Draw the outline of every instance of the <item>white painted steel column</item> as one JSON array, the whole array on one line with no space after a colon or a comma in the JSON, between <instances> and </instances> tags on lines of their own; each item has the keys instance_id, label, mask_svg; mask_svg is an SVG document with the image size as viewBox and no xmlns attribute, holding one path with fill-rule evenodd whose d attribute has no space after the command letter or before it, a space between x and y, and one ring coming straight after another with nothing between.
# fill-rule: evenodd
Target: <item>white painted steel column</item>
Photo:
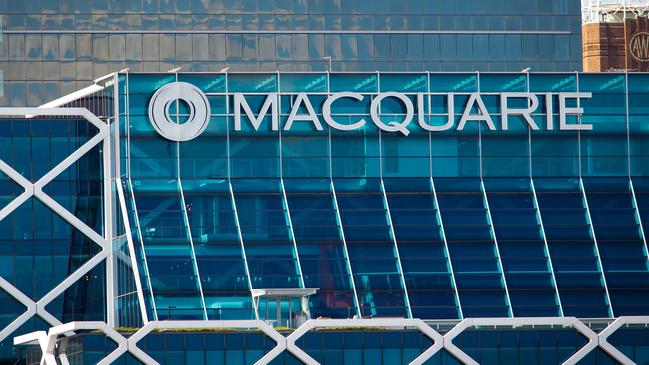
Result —
<instances>
[{"instance_id":1,"label":"white painted steel column","mask_svg":"<svg viewBox=\"0 0 649 365\"><path fill-rule=\"evenodd\" d=\"M284 182L283 177L280 181L280 185L282 192L282 202L285 208L286 214L287 222L289 226L289 232L291 236L292 245L293 245L294 258L296 262L296 266L300 277L300 287L305 288L304 278L299 257L299 253L295 236L289 207L285 190Z\"/></svg>"},{"instance_id":2,"label":"white painted steel column","mask_svg":"<svg viewBox=\"0 0 649 365\"><path fill-rule=\"evenodd\" d=\"M139 215L136 204L135 193L133 189L133 185L129 174L128 179L128 185L132 202L134 213L135 223L137 230L138 237L141 248L145 273L150 294L152 310L154 315L154 320L158 321L157 306L151 280L151 276L148 267L148 263L147 256L144 244L144 241L139 220Z\"/></svg>"},{"instance_id":3,"label":"white painted steel column","mask_svg":"<svg viewBox=\"0 0 649 365\"><path fill-rule=\"evenodd\" d=\"M180 199L182 216L185 224L187 237L190 247L190 256L195 274L203 308L203 319L207 320L208 319L199 268L197 263L189 219L182 185L180 167L180 142L176 141L175 143L176 147L177 179L177 187ZM176 116L176 123L180 125L180 113L179 109L180 105L180 91L178 88L178 95L175 102ZM178 68L174 73L176 82L178 82Z\"/></svg>"},{"instance_id":4,"label":"white painted steel column","mask_svg":"<svg viewBox=\"0 0 649 365\"><path fill-rule=\"evenodd\" d=\"M226 139L227 149L226 147L227 161L228 187L232 206L237 233L241 248L241 253L244 265L244 268L247 279L250 297L253 307L255 319L259 319L258 307L255 299L252 294L253 287L248 264L246 251L240 224L239 217L231 180L231 156L230 133L228 119L230 118L229 107L229 95L228 74L227 69L224 73L225 77L225 94L226 124Z\"/></svg>"},{"instance_id":5,"label":"white painted steel column","mask_svg":"<svg viewBox=\"0 0 649 365\"><path fill-rule=\"evenodd\" d=\"M631 194L635 217L636 217L639 228L644 245L645 256L649 261L649 248L647 243L647 239L642 220L639 210L635 192L633 182L630 178L629 182L629 186Z\"/></svg>"},{"instance_id":6,"label":"white painted steel column","mask_svg":"<svg viewBox=\"0 0 649 365\"><path fill-rule=\"evenodd\" d=\"M301 264L299 257L299 253L293 227L292 220L285 190L283 174L283 160L282 137L282 128L279 128L278 132L279 146L279 161L280 183L282 198L282 203L286 212L286 219L289 226L289 230L293 247L293 252L297 270L300 278L300 285L303 289L305 285ZM281 113L281 97L280 74L278 70L276 73L277 81L277 104L279 113Z\"/></svg>"},{"instance_id":7,"label":"white painted steel column","mask_svg":"<svg viewBox=\"0 0 649 365\"><path fill-rule=\"evenodd\" d=\"M544 226L533 179L533 174L532 145L531 128L528 124L528 153L529 157L528 161L529 167L530 183L535 211L535 214L541 229L541 233L544 244L544 249L547 256L548 263L551 274L552 282L554 288L559 310L559 314L562 318L564 315L562 304L552 260L548 242ZM526 75L526 91L530 93L530 86L529 71ZM531 102L528 97L528 107L531 107Z\"/></svg>"},{"instance_id":8,"label":"white painted steel column","mask_svg":"<svg viewBox=\"0 0 649 365\"><path fill-rule=\"evenodd\" d=\"M354 276L343 226L338 204L335 186L333 180L333 163L332 140L331 128L328 128L328 147L329 169L330 186L332 195L334 208L340 236L343 244L344 256L351 282L351 286L353 290L356 316L361 319L362 315L360 308L360 299L358 295ZM326 71L327 93L327 97L331 96L330 79L330 72Z\"/></svg>"},{"instance_id":9,"label":"white painted steel column","mask_svg":"<svg viewBox=\"0 0 649 365\"><path fill-rule=\"evenodd\" d=\"M403 287L404 295L404 300L408 317L408 318L412 318L412 310L411 306L408 292L400 256L399 249L396 237L394 230L388 201L383 181L381 177L381 191L385 209L386 211L391 237L393 241L394 247L394 252L396 256L397 269L398 269Z\"/></svg>"},{"instance_id":10,"label":"white painted steel column","mask_svg":"<svg viewBox=\"0 0 649 365\"><path fill-rule=\"evenodd\" d=\"M436 211L436 215L439 222L444 245L444 251L446 255L447 264L451 274L452 283L453 285L457 304L459 312L460 319L464 318L462 306L456 281L453 267L449 249L442 217L439 205L433 178L431 176L430 180Z\"/></svg>"},{"instance_id":11,"label":"white painted steel column","mask_svg":"<svg viewBox=\"0 0 649 365\"><path fill-rule=\"evenodd\" d=\"M140 275L135 251L135 247L131 233L130 221L128 217L128 212L123 191L122 181L120 177L116 177L116 184L120 209L126 234L127 241L131 265L132 268L136 286L138 300L140 307L141 314L144 324L149 322Z\"/></svg>"},{"instance_id":12,"label":"white painted steel column","mask_svg":"<svg viewBox=\"0 0 649 365\"><path fill-rule=\"evenodd\" d=\"M116 293L118 290L117 285L114 254L114 245L113 241L114 233L114 221L113 217L114 209L114 204L113 199L114 195L113 188L115 181L111 162L114 161L112 153L110 132L111 128L111 122L109 117L106 121L108 132L108 136L104 140L102 149L104 182L103 186L104 226L104 233L108 251L105 264L106 270L106 302L107 322L109 326L115 327L117 322L118 314L116 310ZM119 104L119 98L117 97L118 87L118 81L117 73L113 73L113 109L114 107L112 126L114 131L118 128Z\"/></svg>"},{"instance_id":13,"label":"white painted steel column","mask_svg":"<svg viewBox=\"0 0 649 365\"><path fill-rule=\"evenodd\" d=\"M203 291L201 278L196 256L191 229L186 206L182 184L181 180L179 175L178 180L178 184L179 194L181 199L183 219L185 223L187 236L189 241L191 251L191 259L193 264L193 268L195 272L199 291L201 297L201 301L203 309L203 319L207 320L208 318L206 305L204 293Z\"/></svg>"},{"instance_id":14,"label":"white painted steel column","mask_svg":"<svg viewBox=\"0 0 649 365\"><path fill-rule=\"evenodd\" d=\"M335 188L332 180L331 183L331 189L333 200L334 209L336 213L336 219L338 224L339 232L343 245L344 254L349 274L354 295L355 309L356 315L358 318L362 318L362 314L360 310L360 299L357 292L355 281L350 259L345 235L339 210Z\"/></svg>"},{"instance_id":15,"label":"white painted steel column","mask_svg":"<svg viewBox=\"0 0 649 365\"><path fill-rule=\"evenodd\" d=\"M628 169L629 187L631 193L634 212L644 244L645 257L649 260L649 249L646 235L639 210L636 196L632 178L631 179L632 174L630 138L629 99L629 77L628 72L625 72L625 96L626 118L627 146ZM649 269L649 261L647 263Z\"/></svg>"},{"instance_id":16,"label":"white painted steel column","mask_svg":"<svg viewBox=\"0 0 649 365\"><path fill-rule=\"evenodd\" d=\"M486 208L487 214L488 225L493 239L497 262L501 276L504 289L506 295L505 299L509 314L512 318L514 316L504 269L502 262L497 239L493 225L493 221L485 188L483 178L483 169L482 138L480 125L478 128L478 140L479 162L480 183L480 187L483 198L484 207ZM480 72L476 71L477 92L480 93L481 85Z\"/></svg>"},{"instance_id":17,"label":"white painted steel column","mask_svg":"<svg viewBox=\"0 0 649 365\"><path fill-rule=\"evenodd\" d=\"M588 203L587 197L581 176L579 179L579 186L582 197L583 202L586 212L588 223L590 233L591 233L597 258L598 266L602 276L602 281L604 286L606 298L609 310L609 316L614 318L614 312L611 301L607 283L606 276L601 258L597 240L594 228Z\"/></svg>"},{"instance_id":18,"label":"white painted steel column","mask_svg":"<svg viewBox=\"0 0 649 365\"><path fill-rule=\"evenodd\" d=\"M388 201L383 180L383 159L382 136L382 132L379 128L378 133L379 161L379 175L381 192L385 211L386 211L390 234L393 244L394 254L396 259L397 269L399 273L404 295L404 302L408 318L412 318L412 311L408 292L400 256L398 244L394 230ZM377 92L381 93L380 74L377 70L376 74L377 84ZM379 102L378 107L379 118L381 115L381 105Z\"/></svg>"},{"instance_id":19,"label":"white painted steel column","mask_svg":"<svg viewBox=\"0 0 649 365\"><path fill-rule=\"evenodd\" d=\"M544 249L546 253L551 275L556 297L558 302L559 310L559 314L562 318L564 315L560 294L558 288L555 272L553 266L551 255L545 231L539 204L534 184L533 179L530 179L531 189L532 189L533 201L536 212L537 219L538 219L544 244Z\"/></svg>"},{"instance_id":20,"label":"white painted steel column","mask_svg":"<svg viewBox=\"0 0 649 365\"><path fill-rule=\"evenodd\" d=\"M514 317L513 309L509 293L504 267L502 263L498 242L493 224L493 221L490 209L485 187L482 178L480 180L480 185L486 209L489 228L492 235L494 244L497 261L501 275L506 296L506 300L509 313L510 317Z\"/></svg>"},{"instance_id":21,"label":"white painted steel column","mask_svg":"<svg viewBox=\"0 0 649 365\"><path fill-rule=\"evenodd\" d=\"M231 182L229 180L229 190L233 209L234 215L235 223L237 227L237 233L241 247L242 253L242 258L244 262L244 266L250 292L250 297L253 305L254 311L255 319L259 319L259 315L257 305L257 303L252 295L252 284L247 258L243 237L240 226L239 218L235 199Z\"/></svg>"}]
</instances>

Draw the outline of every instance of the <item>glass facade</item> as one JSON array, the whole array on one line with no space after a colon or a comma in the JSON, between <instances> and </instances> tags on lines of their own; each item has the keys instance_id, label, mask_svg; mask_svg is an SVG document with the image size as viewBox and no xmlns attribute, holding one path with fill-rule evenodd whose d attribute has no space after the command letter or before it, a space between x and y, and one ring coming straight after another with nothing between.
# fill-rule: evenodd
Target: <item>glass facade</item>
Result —
<instances>
[{"instance_id":1,"label":"glass facade","mask_svg":"<svg viewBox=\"0 0 649 365\"><path fill-rule=\"evenodd\" d=\"M119 75L120 173L131 209L131 222L144 276L156 279L142 282L153 318L229 319L255 317L249 290L267 288L320 288L308 303L312 317L409 317L429 319L457 319L477 317L556 317L605 318L648 313L643 298L649 288L649 273L645 226L645 160L647 76L643 74L516 73L265 73L167 74L125 73ZM340 91L357 92L369 98L357 102L339 101L330 116L349 125L362 118L371 121L370 100L385 92L399 92L413 99L418 91L431 96L418 107L427 125L459 124L472 93L479 93L495 125L503 124L501 97L504 92L551 92L529 117L544 128L532 129L522 117L508 117L509 128L493 130L484 122L469 122L463 130L427 131L411 122L408 135L383 130L370 123L350 132L296 120L289 129L284 123L292 114L313 112L322 121L326 95ZM161 138L151 125L145 103L158 88L176 80L192 83L206 94L212 109L209 124L201 136L186 142L174 142ZM584 114L566 117L571 124L592 124L592 130L559 130L559 92L590 92L593 96L578 100ZM270 114L259 120L258 131L247 114L235 115L234 93L244 93L255 119L270 92L277 98L279 126L273 129ZM382 119L403 121L407 113L405 104L385 99L379 112ZM451 112L447 92L453 92ZM309 105L299 95L307 92ZM180 110L179 118L189 115Z\"/></svg>"},{"instance_id":2,"label":"glass facade","mask_svg":"<svg viewBox=\"0 0 649 365\"><path fill-rule=\"evenodd\" d=\"M74 116L53 116L27 119L23 117L3 117L0 121L0 166L0 244L2 252L0 258L2 310L1 321L3 339L0 343L0 360L7 361L16 357L13 353L13 336L47 328L63 322L102 320L106 318L106 275L104 266L87 267L100 256L101 249L86 230L103 236L105 228L104 214L103 153L101 146L94 146L79 158L68 164L69 156L90 143L98 136L97 129L82 118ZM28 188L7 170L17 172L28 183L33 182L41 186L41 194L28 193ZM65 168L56 175L51 171L66 163ZM80 274L83 279L71 280L70 276ZM35 316L35 302L42 307ZM13 204L20 204L13 210ZM18 328L12 326L19 322Z\"/></svg>"},{"instance_id":3,"label":"glass facade","mask_svg":"<svg viewBox=\"0 0 649 365\"><path fill-rule=\"evenodd\" d=\"M454 339L454 343L474 360L481 364L561 364L589 341L577 331L563 328L542 328L506 329L481 328L467 330ZM432 340L416 331L403 329L390 331L376 329L341 331L311 331L297 341L297 345L320 364L383 364L387 365L408 364L432 345ZM188 365L217 364L253 364L272 349L275 343L261 333L249 332L227 334L207 331L193 333L151 333L137 344L160 364L184 364ZM94 334L84 334L59 342L68 349L69 364L95 364L116 347L108 338ZM616 331L609 340L632 361L639 364L645 363L649 353L646 328L632 327ZM579 364L592 364L613 365L618 363L602 351L592 351ZM440 351L424 363L431 365L457 365L463 363L445 351ZM284 352L270 363L274 365L297 365L303 363L290 353ZM125 365L143 364L130 354L119 358L114 364ZM38 365L41 358L35 359L28 365Z\"/></svg>"},{"instance_id":4,"label":"glass facade","mask_svg":"<svg viewBox=\"0 0 649 365\"><path fill-rule=\"evenodd\" d=\"M218 71L227 67L234 71L366 71L519 71L529 67L536 71L572 71L581 69L581 16L579 0L466 0L462 2L435 0L388 0L372 1L296 0L47 0L25 1L1 0L2 30L0 41L0 70L4 79L0 96L0 106L36 106L86 86L95 78L127 68L134 72L163 72L181 66L184 71Z\"/></svg>"},{"instance_id":5,"label":"glass facade","mask_svg":"<svg viewBox=\"0 0 649 365\"><path fill-rule=\"evenodd\" d=\"M465 319L484 318L503 322L490 332L487 325L470 325L451 339L456 347L480 363L524 362L561 363L589 342L588 332L568 320L575 316L597 332L622 316L645 316L649 311L649 259L646 234L649 206L647 131L649 80L647 74L523 73L317 73L144 73L122 72L105 82L102 90L65 105L90 107L110 128L98 130L80 116L2 118L2 204L0 212L5 244L0 295L6 306L0 318L7 334L2 344L4 357L31 357L16 353L10 342L13 336L71 321L112 321L114 327L140 327L155 320L263 320L283 326L279 316L301 306L295 299L273 302L256 298L258 290L317 290L304 301L308 317L330 319L423 319L439 333L448 334ZM433 340L410 327L401 331L374 329L312 330L302 335L295 345L320 363L409 363L431 346ZM275 340L255 330L197 331L151 333L137 345L159 363L253 363L271 352ZM177 82L188 82L204 93L210 108L205 129L194 138L180 143L161 137L149 116L153 93ZM71 339L63 348L79 363L92 363L117 347L96 333ZM647 346L632 335L642 329L626 324L607 338L626 357L642 361ZM166 114L179 130L192 124L198 110L182 98L165 104ZM94 234L111 237L113 263L87 267L105 252ZM445 347L426 363L453 364L463 361ZM582 363L614 363L601 348L588 352ZM17 175L43 187L13 210L12 205L29 189ZM507 320L549 321L555 324L518 328ZM358 93L362 99L339 99L331 106L331 96L341 92ZM274 359L275 363L299 363L287 349ZM32 316L29 301L41 303L45 310ZM140 364L131 354L125 354L116 363ZM530 109L528 121L523 113L506 116L514 107ZM85 153L75 163L68 156L81 148ZM538 107L526 96L528 92L537 95ZM13 329L13 322L25 316L29 318ZM401 130L389 129L408 119ZM566 95L585 94L565 101Z\"/></svg>"},{"instance_id":6,"label":"glass facade","mask_svg":"<svg viewBox=\"0 0 649 365\"><path fill-rule=\"evenodd\" d=\"M115 364L253 364L276 352L271 364L300 364L306 355L323 364L406 364L429 352L425 365L471 363L463 354L479 363L555 364L571 359L581 364L613 364L625 357L639 364L648 362L649 278L649 75L641 73L580 73L582 58L580 1L576 0L272 0L0 0L0 107L37 106L67 94L56 106L90 109L44 116L23 110L0 112L0 363L41 363L40 348L14 346L14 337L74 321L99 321L119 330L112 338L104 327L59 337L55 352L63 364L93 364L128 343ZM209 106L207 128L183 143L162 137L149 114L155 92L177 81L195 85ZM162 108L174 131L189 127L197 106L174 98ZM260 298L260 292L313 293L303 297ZM90 85L96 90L71 98L69 94ZM165 329L167 323L194 327ZM332 103L335 93L347 94Z\"/></svg>"}]
</instances>

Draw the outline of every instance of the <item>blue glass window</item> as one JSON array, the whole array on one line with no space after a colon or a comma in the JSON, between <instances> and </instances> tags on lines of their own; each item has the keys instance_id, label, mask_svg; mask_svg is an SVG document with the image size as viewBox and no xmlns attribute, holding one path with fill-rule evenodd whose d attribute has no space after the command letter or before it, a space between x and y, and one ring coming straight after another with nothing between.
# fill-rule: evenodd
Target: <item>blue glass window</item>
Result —
<instances>
[{"instance_id":1,"label":"blue glass window","mask_svg":"<svg viewBox=\"0 0 649 365\"><path fill-rule=\"evenodd\" d=\"M297 288L302 286L298 264L280 181L276 180L250 180L234 179L232 183L241 232L247 258L249 270L253 288Z\"/></svg>"},{"instance_id":2,"label":"blue glass window","mask_svg":"<svg viewBox=\"0 0 649 365\"><path fill-rule=\"evenodd\" d=\"M130 234L134 245L134 254L136 258L138 267L138 271L140 275L140 283L143 290L143 294L145 298L145 302L148 318L155 319L155 304L152 291L149 282L150 277L146 262L146 258L142 238L139 227L138 213L134 201L132 192L133 190L129 180L122 180L123 190L127 212L127 217L130 223L131 232L126 233Z\"/></svg>"},{"instance_id":3,"label":"blue glass window","mask_svg":"<svg viewBox=\"0 0 649 365\"><path fill-rule=\"evenodd\" d=\"M647 128L647 116L649 113L649 75L640 73L636 74L630 73L628 76L628 103L629 107L628 124L629 132L630 172L632 176L649 176L649 146L646 142L649 137L649 128Z\"/></svg>"},{"instance_id":4,"label":"blue glass window","mask_svg":"<svg viewBox=\"0 0 649 365\"><path fill-rule=\"evenodd\" d=\"M420 179L386 179L384 183L395 235L399 249L400 258L413 317L417 318L438 319L446 319L461 318L447 248L445 244L437 205L432 190L431 181L428 177Z\"/></svg>"},{"instance_id":5,"label":"blue glass window","mask_svg":"<svg viewBox=\"0 0 649 365\"><path fill-rule=\"evenodd\" d=\"M189 224L195 248L197 264L199 269L208 318L213 319L253 319L254 315L242 246L239 237L228 180L187 180L182 182Z\"/></svg>"},{"instance_id":6,"label":"blue glass window","mask_svg":"<svg viewBox=\"0 0 649 365\"><path fill-rule=\"evenodd\" d=\"M627 178L584 178L583 182L594 231L601 258L613 309L615 316L628 315L639 315L647 312L646 298L649 294L649 272L647 264L647 248L645 244Z\"/></svg>"},{"instance_id":7,"label":"blue glass window","mask_svg":"<svg viewBox=\"0 0 649 365\"><path fill-rule=\"evenodd\" d=\"M504 279L491 229L481 183L479 179L451 179L435 178L434 182L445 233L447 240L463 313L465 317L506 317L510 315L509 301L506 294Z\"/></svg>"},{"instance_id":8,"label":"blue glass window","mask_svg":"<svg viewBox=\"0 0 649 365\"><path fill-rule=\"evenodd\" d=\"M605 287L605 283L600 262L589 221L583 194L578 179L534 179L539 206L552 261L563 310L565 316L571 316L591 318L600 317L608 317L610 313L608 297Z\"/></svg>"},{"instance_id":9,"label":"blue glass window","mask_svg":"<svg viewBox=\"0 0 649 365\"><path fill-rule=\"evenodd\" d=\"M407 317L406 301L399 264L397 260L397 250L392 235L380 182L378 179L355 180L346 180L340 179L334 181L337 200L342 226L348 249L350 262L359 299L359 304L362 316L392 316Z\"/></svg>"},{"instance_id":10,"label":"blue glass window","mask_svg":"<svg viewBox=\"0 0 649 365\"><path fill-rule=\"evenodd\" d=\"M639 217L642 223L643 233L646 239L647 232L649 234L649 179L646 178L634 177L632 181L634 192L634 197L636 200L636 205L639 215Z\"/></svg>"},{"instance_id":11,"label":"blue glass window","mask_svg":"<svg viewBox=\"0 0 649 365\"><path fill-rule=\"evenodd\" d=\"M561 314L548 255L535 201L532 192L530 179L486 179L484 183L494 228L494 232L497 239L512 308L515 317L539 316L557 316Z\"/></svg>"},{"instance_id":12,"label":"blue glass window","mask_svg":"<svg viewBox=\"0 0 649 365\"><path fill-rule=\"evenodd\" d=\"M185 220L178 184L177 180L149 180L145 186L139 182L133 182L133 193L138 215L139 227L147 262L148 274L151 279L152 288L159 319L167 318L174 319L203 319L204 315L198 275L196 271L190 239Z\"/></svg>"},{"instance_id":13,"label":"blue glass window","mask_svg":"<svg viewBox=\"0 0 649 365\"><path fill-rule=\"evenodd\" d=\"M556 131L559 127L559 104L557 96L552 97L552 115L550 120L553 130L547 130L548 117L546 113L547 101L544 97L539 98L539 106L536 112L532 114L533 119L541 130L532 130L530 138L531 142L530 148L531 154L532 176L544 177L579 176L579 141L578 132L574 131ZM529 74L529 92L577 92L576 74ZM572 125L578 122L576 118L568 116L566 121Z\"/></svg>"},{"instance_id":14,"label":"blue glass window","mask_svg":"<svg viewBox=\"0 0 649 365\"><path fill-rule=\"evenodd\" d=\"M334 200L329 180L290 180L285 180L286 195L301 264L305 288L319 288L318 292L309 298L310 302L311 317L350 318L356 314L356 300L346 251L343 242Z\"/></svg>"},{"instance_id":15,"label":"blue glass window","mask_svg":"<svg viewBox=\"0 0 649 365\"><path fill-rule=\"evenodd\" d=\"M627 109L626 94L626 77L621 74L610 75L603 74L587 74L579 75L579 92L593 92L592 97L581 100L580 106L589 111L580 118L579 122L593 125L593 131L582 131L580 140L582 153L581 164L581 173L585 176L628 176L627 124L626 115Z\"/></svg>"}]
</instances>

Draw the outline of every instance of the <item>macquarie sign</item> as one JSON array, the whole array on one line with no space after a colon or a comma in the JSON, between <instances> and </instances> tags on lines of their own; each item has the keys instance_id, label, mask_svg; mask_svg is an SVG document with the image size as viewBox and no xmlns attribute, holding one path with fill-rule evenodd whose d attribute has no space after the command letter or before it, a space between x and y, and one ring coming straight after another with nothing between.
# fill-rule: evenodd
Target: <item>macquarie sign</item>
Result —
<instances>
[{"instance_id":1,"label":"macquarie sign","mask_svg":"<svg viewBox=\"0 0 649 365\"><path fill-rule=\"evenodd\" d=\"M490 93L488 97L497 96L499 105L498 123L487 108L484 100L486 93L462 93L464 104L460 106L461 116L456 122L456 100L460 94L446 93L441 107L445 108L446 122L437 126L427 123L425 110L431 110L431 93L410 93L388 92L373 93L339 92L328 94L323 102L314 102L315 93L286 93L294 98L288 115L280 115L280 93L253 94L231 93L234 123L234 131L241 131L243 123L249 123L253 130L259 130L263 123L269 123L272 130L290 131L295 123L309 123L314 130L323 130L325 125L338 131L351 131L361 129L370 122L383 131L408 136L413 124L426 131L441 132L454 129L461 131L470 123L484 124L489 130L508 130L512 119L521 120L533 130L555 130L553 116L558 115L558 131L592 130L592 125L588 124L569 122L569 116L581 116L584 112L578 100L591 98L593 93L581 92L553 92L541 93L519 92ZM164 138L174 141L187 141L197 137L207 128L211 113L210 104L206 95L195 85L184 82L172 82L161 87L151 97L148 110L149 120L156 131ZM363 103L370 106L366 117L359 117L349 123L341 123L334 117L345 113L335 113L336 105L342 103ZM381 104L388 101L400 103L403 111L397 115L399 120L384 121ZM183 101L189 111L186 121L180 125L172 117L172 107L178 99ZM254 111L247 99L252 96L264 98L259 109ZM540 123L532 117L533 113L545 115L545 123ZM433 95L440 96L440 92Z\"/></svg>"}]
</instances>

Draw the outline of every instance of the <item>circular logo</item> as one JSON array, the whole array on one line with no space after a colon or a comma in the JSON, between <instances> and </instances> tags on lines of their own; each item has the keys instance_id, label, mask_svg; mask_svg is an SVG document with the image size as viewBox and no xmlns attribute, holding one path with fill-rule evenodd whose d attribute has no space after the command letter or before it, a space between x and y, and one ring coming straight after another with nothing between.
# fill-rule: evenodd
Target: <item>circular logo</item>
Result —
<instances>
[{"instance_id":1,"label":"circular logo","mask_svg":"<svg viewBox=\"0 0 649 365\"><path fill-rule=\"evenodd\" d=\"M637 60L641 62L645 62L649 61L649 33L645 32L641 32L634 34L629 43L629 49L632 56Z\"/></svg>"},{"instance_id":2,"label":"circular logo","mask_svg":"<svg viewBox=\"0 0 649 365\"><path fill-rule=\"evenodd\" d=\"M155 92L150 101L148 112L150 121L155 130L163 137L172 141L187 141L197 137L203 132L209 123L210 113L210 106L206 95L194 85L184 82L172 82L161 87ZM187 104L189 111L189 115L187 119L184 123L180 124L172 120L169 110L175 101L183 101Z\"/></svg>"}]
</instances>

